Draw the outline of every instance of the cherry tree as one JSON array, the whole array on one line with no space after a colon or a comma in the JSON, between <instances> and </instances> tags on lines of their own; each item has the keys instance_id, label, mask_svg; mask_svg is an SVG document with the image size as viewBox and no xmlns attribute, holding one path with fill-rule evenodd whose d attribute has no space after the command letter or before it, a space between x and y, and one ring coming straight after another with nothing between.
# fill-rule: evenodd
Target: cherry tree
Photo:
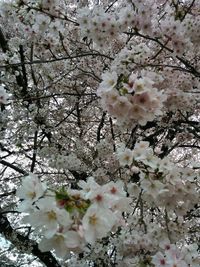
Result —
<instances>
[{"instance_id":1,"label":"cherry tree","mask_svg":"<svg viewBox=\"0 0 200 267\"><path fill-rule=\"evenodd\" d=\"M0 261L3 266L96 267L132 266L149 267L196 267L200 265L199 246L199 174L200 125L199 121L200 97L200 2L196 0L99 0L10 0L0 2L0 173L1 180L0 193L1 200L0 211L1 254Z\"/></svg>"}]
</instances>

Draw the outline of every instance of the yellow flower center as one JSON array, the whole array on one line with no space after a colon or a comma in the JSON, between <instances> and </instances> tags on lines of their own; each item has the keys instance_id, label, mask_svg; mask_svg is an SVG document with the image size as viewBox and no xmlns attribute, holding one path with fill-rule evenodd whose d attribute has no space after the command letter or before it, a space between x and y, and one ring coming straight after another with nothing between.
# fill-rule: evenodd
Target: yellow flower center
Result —
<instances>
[{"instance_id":1,"label":"yellow flower center","mask_svg":"<svg viewBox=\"0 0 200 267\"><path fill-rule=\"evenodd\" d=\"M30 199L34 199L36 196L36 192L28 192L27 195Z\"/></svg>"},{"instance_id":2,"label":"yellow flower center","mask_svg":"<svg viewBox=\"0 0 200 267\"><path fill-rule=\"evenodd\" d=\"M96 225L98 220L98 219L95 215L95 214L89 217L89 223L93 225Z\"/></svg>"},{"instance_id":3,"label":"yellow flower center","mask_svg":"<svg viewBox=\"0 0 200 267\"><path fill-rule=\"evenodd\" d=\"M47 214L49 220L56 220L57 218L56 213L53 211L49 211Z\"/></svg>"},{"instance_id":4,"label":"yellow flower center","mask_svg":"<svg viewBox=\"0 0 200 267\"><path fill-rule=\"evenodd\" d=\"M110 86L113 86L115 82L113 81L115 80L109 80L108 83Z\"/></svg>"}]
</instances>

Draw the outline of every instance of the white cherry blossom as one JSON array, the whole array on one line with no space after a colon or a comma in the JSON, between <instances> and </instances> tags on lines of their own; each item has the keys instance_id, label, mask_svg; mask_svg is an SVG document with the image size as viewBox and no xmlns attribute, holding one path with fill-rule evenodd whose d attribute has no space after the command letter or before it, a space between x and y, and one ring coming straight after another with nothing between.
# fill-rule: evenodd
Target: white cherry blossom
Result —
<instances>
[{"instance_id":1,"label":"white cherry blossom","mask_svg":"<svg viewBox=\"0 0 200 267\"><path fill-rule=\"evenodd\" d=\"M43 196L46 190L47 189L45 184L41 182L37 176L31 173L29 175L24 178L22 183L21 187L18 188L16 192L16 196L22 200L18 208L20 211L24 211L28 210L32 208L32 204L37 201L37 200Z\"/></svg>"},{"instance_id":2,"label":"white cherry blossom","mask_svg":"<svg viewBox=\"0 0 200 267\"><path fill-rule=\"evenodd\" d=\"M116 222L116 217L110 210L102 208L100 208L96 205L92 205L87 211L84 217L83 218L83 226L84 236L87 242L94 244L97 239L107 236L108 231L109 233Z\"/></svg>"}]
</instances>

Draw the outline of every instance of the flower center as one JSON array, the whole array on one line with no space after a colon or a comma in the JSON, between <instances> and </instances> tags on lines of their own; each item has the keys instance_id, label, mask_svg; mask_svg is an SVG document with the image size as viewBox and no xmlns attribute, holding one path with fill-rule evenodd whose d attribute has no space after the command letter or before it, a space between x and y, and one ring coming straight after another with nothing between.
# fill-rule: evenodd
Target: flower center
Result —
<instances>
[{"instance_id":1,"label":"flower center","mask_svg":"<svg viewBox=\"0 0 200 267\"><path fill-rule=\"evenodd\" d=\"M92 225L96 225L98 220L98 219L95 215L95 214L89 217L89 223Z\"/></svg>"},{"instance_id":2,"label":"flower center","mask_svg":"<svg viewBox=\"0 0 200 267\"><path fill-rule=\"evenodd\" d=\"M27 194L29 198L33 200L36 196L36 192L28 192Z\"/></svg>"},{"instance_id":3,"label":"flower center","mask_svg":"<svg viewBox=\"0 0 200 267\"><path fill-rule=\"evenodd\" d=\"M96 199L97 202L101 202L103 198L102 195L98 194L95 199Z\"/></svg>"},{"instance_id":4,"label":"flower center","mask_svg":"<svg viewBox=\"0 0 200 267\"><path fill-rule=\"evenodd\" d=\"M165 259L161 259L160 262L161 265L165 265L166 264Z\"/></svg>"},{"instance_id":5,"label":"flower center","mask_svg":"<svg viewBox=\"0 0 200 267\"><path fill-rule=\"evenodd\" d=\"M56 220L57 218L56 213L53 211L49 211L47 214L49 220L51 221L52 220Z\"/></svg>"},{"instance_id":6,"label":"flower center","mask_svg":"<svg viewBox=\"0 0 200 267\"><path fill-rule=\"evenodd\" d=\"M111 187L113 188L109 191L113 194L114 194L118 191L117 190L115 187Z\"/></svg>"}]
</instances>

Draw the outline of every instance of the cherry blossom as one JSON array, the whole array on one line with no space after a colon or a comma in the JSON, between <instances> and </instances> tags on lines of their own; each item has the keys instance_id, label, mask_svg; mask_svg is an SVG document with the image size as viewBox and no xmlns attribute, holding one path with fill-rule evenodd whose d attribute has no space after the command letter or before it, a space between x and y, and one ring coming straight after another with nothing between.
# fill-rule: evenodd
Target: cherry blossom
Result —
<instances>
[{"instance_id":1,"label":"cherry blossom","mask_svg":"<svg viewBox=\"0 0 200 267\"><path fill-rule=\"evenodd\" d=\"M116 216L110 211L108 209L98 208L98 206L91 206L87 211L84 217L83 218L83 229L85 238L89 243L94 244L94 243L97 238L101 238L106 236L106 235L112 228L116 222Z\"/></svg>"},{"instance_id":2,"label":"cherry blossom","mask_svg":"<svg viewBox=\"0 0 200 267\"><path fill-rule=\"evenodd\" d=\"M42 199L37 202L37 207L40 209L35 211L35 212L24 219L27 222L36 227L40 226L40 227L44 228L43 232L45 237L49 238L53 237L56 232L57 232L59 224L65 227L69 227L72 223L69 215L67 211L60 209L56 207L56 203L51 201L51 199L45 198L46 199Z\"/></svg>"},{"instance_id":3,"label":"cherry blossom","mask_svg":"<svg viewBox=\"0 0 200 267\"><path fill-rule=\"evenodd\" d=\"M0 169L1 188L0 229L2 241L0 265L44 266L64 266L153 267L159 266L174 267L195 267L200 265L198 246L199 224L199 185L200 88L200 52L199 48L200 34L200 1L188 0L129 0L125 1L93 0L74 1L54 0L10 0L0 2Z\"/></svg>"},{"instance_id":4,"label":"cherry blossom","mask_svg":"<svg viewBox=\"0 0 200 267\"><path fill-rule=\"evenodd\" d=\"M23 180L22 186L17 189L16 196L19 198L23 200L20 204L18 208L20 209L18 210L24 211L29 210L32 206L33 203L37 201L40 197L42 197L44 193L46 190L46 185L43 183L41 183L37 176L31 173Z\"/></svg>"}]
</instances>

